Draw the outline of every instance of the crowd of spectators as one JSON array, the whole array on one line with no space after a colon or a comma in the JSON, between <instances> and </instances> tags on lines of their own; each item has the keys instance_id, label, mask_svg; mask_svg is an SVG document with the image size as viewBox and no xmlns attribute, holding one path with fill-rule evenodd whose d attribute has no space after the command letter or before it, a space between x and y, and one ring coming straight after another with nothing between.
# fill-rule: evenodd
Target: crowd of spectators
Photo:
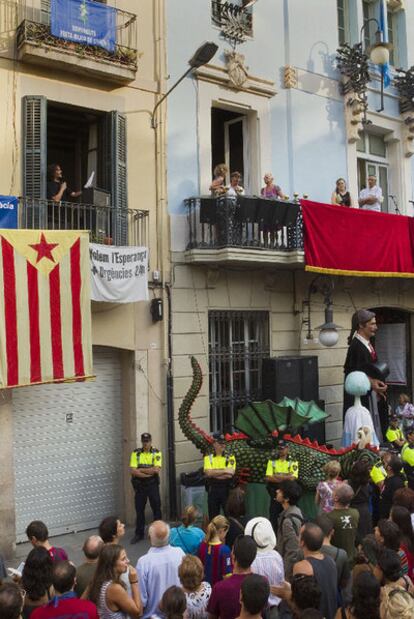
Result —
<instances>
[{"instance_id":1,"label":"crowd of spectators","mask_svg":"<svg viewBox=\"0 0 414 619\"><path fill-rule=\"evenodd\" d=\"M414 492L394 482L382 486L387 493L386 500L380 499L379 520L373 524L364 496L370 484L364 467L357 465L347 481L340 480L335 465L327 469L329 501L321 486L316 502L320 511L312 521L300 509L301 488L295 480L285 480L277 487L276 498L282 509L278 519L276 533L268 518L245 519L244 492L239 488L232 491L227 504L228 514L214 517L204 530L197 525L197 510L192 506L185 507L181 523L172 528L162 520L154 521L148 528L150 548L139 558L135 567L130 564L123 542L125 527L118 517L107 517L101 523L97 533L88 537L83 544L84 561L75 568L64 549L51 545L46 524L39 521L30 522L26 531L33 548L26 557L21 577L12 582L6 575L2 564L0 595L0 619L139 619L234 619L238 618L289 619L313 618L338 619L401 619L414 617L414 534L413 530ZM387 458L387 479L400 478L401 461Z\"/></svg>"}]
</instances>

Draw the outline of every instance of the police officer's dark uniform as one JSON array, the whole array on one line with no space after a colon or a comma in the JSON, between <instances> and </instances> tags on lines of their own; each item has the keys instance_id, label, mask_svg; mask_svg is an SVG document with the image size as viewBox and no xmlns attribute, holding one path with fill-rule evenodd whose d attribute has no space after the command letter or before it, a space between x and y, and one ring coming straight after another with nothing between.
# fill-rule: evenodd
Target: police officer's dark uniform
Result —
<instances>
[{"instance_id":1,"label":"police officer's dark uniform","mask_svg":"<svg viewBox=\"0 0 414 619\"><path fill-rule=\"evenodd\" d=\"M276 456L268 461L265 474L266 478L281 475L286 475L291 476L295 479L298 479L299 467L298 462L287 457L283 459ZM280 485L280 482L273 482L268 479L267 484L267 489L270 496L269 519L275 532L277 531L277 521L279 516L283 509L280 503L276 502L276 491ZM279 440L278 447L280 450L288 447L288 443L283 440Z\"/></svg>"},{"instance_id":2,"label":"police officer's dark uniform","mask_svg":"<svg viewBox=\"0 0 414 619\"><path fill-rule=\"evenodd\" d=\"M145 522L145 508L148 498L153 514L153 520L161 520L161 503L159 491L159 474L155 473L144 477L139 477L132 475L131 481L135 491L136 526L135 535L130 543L136 543L144 538ZM141 470L155 467L160 470L162 465L162 455L159 450L151 446L151 436L148 432L141 435L141 442L145 445L150 445L149 450L145 450L144 447L136 449L132 452L130 460L130 469L136 469Z\"/></svg>"},{"instance_id":3,"label":"police officer's dark uniform","mask_svg":"<svg viewBox=\"0 0 414 619\"><path fill-rule=\"evenodd\" d=\"M208 511L210 520L220 513L221 507L225 512L225 506L233 481L233 476L224 479L220 479L206 476L206 486L208 494ZM224 453L221 455L213 454L209 454L204 457L204 472L215 470L223 470L236 471L236 460L234 455ZM225 446L225 437L220 433L213 433L214 442Z\"/></svg>"},{"instance_id":4,"label":"police officer's dark uniform","mask_svg":"<svg viewBox=\"0 0 414 619\"><path fill-rule=\"evenodd\" d=\"M401 454L401 458L406 475L408 483L408 487L414 491L414 426L406 430L407 443L402 447Z\"/></svg>"}]
</instances>

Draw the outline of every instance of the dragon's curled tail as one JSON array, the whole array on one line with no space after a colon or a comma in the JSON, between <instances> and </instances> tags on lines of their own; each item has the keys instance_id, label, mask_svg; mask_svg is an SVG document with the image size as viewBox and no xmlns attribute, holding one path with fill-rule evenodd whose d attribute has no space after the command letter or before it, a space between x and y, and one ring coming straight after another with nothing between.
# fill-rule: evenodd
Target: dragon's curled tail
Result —
<instances>
[{"instance_id":1,"label":"dragon's curled tail","mask_svg":"<svg viewBox=\"0 0 414 619\"><path fill-rule=\"evenodd\" d=\"M191 361L193 376L192 382L179 408L178 417L180 427L184 435L200 450L205 453L212 441L211 437L194 423L191 418L191 409L200 391L202 384L202 373L200 365L195 357L191 356Z\"/></svg>"}]
</instances>

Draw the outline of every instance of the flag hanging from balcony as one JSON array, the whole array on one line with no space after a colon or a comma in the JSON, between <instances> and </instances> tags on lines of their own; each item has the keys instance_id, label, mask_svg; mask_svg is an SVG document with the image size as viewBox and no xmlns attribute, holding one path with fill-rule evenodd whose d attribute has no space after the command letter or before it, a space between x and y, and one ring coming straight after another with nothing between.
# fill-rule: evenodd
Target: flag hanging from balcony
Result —
<instances>
[{"instance_id":1,"label":"flag hanging from balcony","mask_svg":"<svg viewBox=\"0 0 414 619\"><path fill-rule=\"evenodd\" d=\"M92 376L91 314L90 301L90 273L88 249L89 239L87 232L72 231L6 230L2 229L0 236L0 388L84 379Z\"/></svg>"},{"instance_id":2,"label":"flag hanging from balcony","mask_svg":"<svg viewBox=\"0 0 414 619\"><path fill-rule=\"evenodd\" d=\"M399 215L395 215L301 200L304 228L305 270L315 272L340 275L351 275L373 277L414 277L414 223L413 218Z\"/></svg>"},{"instance_id":3,"label":"flag hanging from balcony","mask_svg":"<svg viewBox=\"0 0 414 619\"><path fill-rule=\"evenodd\" d=\"M76 43L102 47L110 52L114 52L116 43L116 11L114 8L98 2L87 0L52 0L51 5L51 35Z\"/></svg>"}]
</instances>

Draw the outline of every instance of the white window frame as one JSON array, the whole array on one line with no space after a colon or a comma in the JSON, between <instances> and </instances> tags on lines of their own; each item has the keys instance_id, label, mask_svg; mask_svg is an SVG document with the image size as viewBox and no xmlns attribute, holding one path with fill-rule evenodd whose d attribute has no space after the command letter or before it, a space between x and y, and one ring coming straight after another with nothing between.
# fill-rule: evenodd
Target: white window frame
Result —
<instances>
[{"instance_id":1,"label":"white window frame","mask_svg":"<svg viewBox=\"0 0 414 619\"><path fill-rule=\"evenodd\" d=\"M380 169L385 171L387 179L386 192L383 188L383 197L384 199L381 208L382 212L393 212L393 209L388 197L390 189L390 175L389 171L390 165L388 155L387 141L384 139L386 153L385 157L374 155L369 152L369 132L365 132L361 137L365 143L365 152L357 151L357 159L363 161L366 169L366 179L373 172L369 170L369 165L374 168L374 174L376 175L378 184L380 187L380 177L381 179ZM360 180L358 177L358 186L360 190ZM359 171L359 165L358 167L358 173Z\"/></svg>"},{"instance_id":2,"label":"white window frame","mask_svg":"<svg viewBox=\"0 0 414 619\"><path fill-rule=\"evenodd\" d=\"M339 45L350 42L350 23L349 4L349 0L337 0L337 19L338 41ZM342 29L339 25L339 14L341 10L343 14L343 21L344 25ZM343 32L343 42L341 39L340 33Z\"/></svg>"},{"instance_id":3,"label":"white window frame","mask_svg":"<svg viewBox=\"0 0 414 619\"><path fill-rule=\"evenodd\" d=\"M248 119L245 114L238 117L224 122L224 133L225 155L225 163L227 166L230 173L233 172L230 165L230 143L229 126L241 122L242 124L243 148L243 173L242 184L247 194L250 190L250 179L249 160L248 155L249 151L248 144Z\"/></svg>"}]
</instances>

